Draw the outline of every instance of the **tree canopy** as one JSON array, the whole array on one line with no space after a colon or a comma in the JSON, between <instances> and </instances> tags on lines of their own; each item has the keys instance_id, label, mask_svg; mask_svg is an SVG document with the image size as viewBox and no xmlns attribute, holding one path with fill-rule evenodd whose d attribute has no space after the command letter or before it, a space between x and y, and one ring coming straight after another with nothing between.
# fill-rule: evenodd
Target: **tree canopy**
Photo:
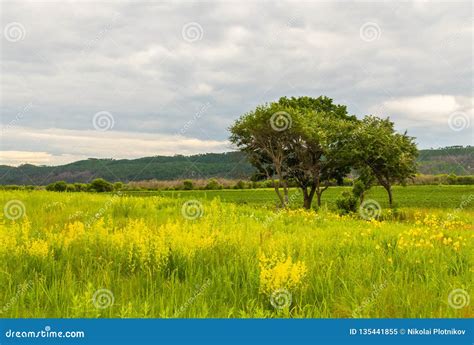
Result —
<instances>
[{"instance_id":1,"label":"tree canopy","mask_svg":"<svg viewBox=\"0 0 474 345\"><path fill-rule=\"evenodd\" d=\"M305 208L310 208L315 194L320 207L322 194L332 182L341 183L342 179L354 168L364 173L364 179L370 179L366 174L371 173L388 192L390 204L392 204L391 185L395 182L403 182L414 174L417 150L412 138L395 132L392 122L388 119L382 119L372 116L359 120L353 115L348 114L346 106L334 104L332 99L322 96L315 98L305 97L282 97L278 101L262 105L240 117L230 129L230 141L247 154L252 165L256 167L261 175L269 179L276 179L275 189L282 206L285 207L288 201L288 181L293 181L302 190Z\"/></svg>"}]
</instances>

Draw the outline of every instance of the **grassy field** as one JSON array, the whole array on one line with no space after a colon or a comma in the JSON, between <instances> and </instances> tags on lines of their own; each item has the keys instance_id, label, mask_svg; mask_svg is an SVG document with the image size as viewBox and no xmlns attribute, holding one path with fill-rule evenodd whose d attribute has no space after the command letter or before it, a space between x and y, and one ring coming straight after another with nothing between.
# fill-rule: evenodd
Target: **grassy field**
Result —
<instances>
[{"instance_id":1,"label":"grassy field","mask_svg":"<svg viewBox=\"0 0 474 345\"><path fill-rule=\"evenodd\" d=\"M474 194L474 186L449 186L443 185L435 186L422 185L418 186L394 186L393 189L395 205L400 207L453 208L459 207L459 204L470 195ZM177 198L195 198L207 200L211 200L218 197L222 201L240 204L253 204L266 205L272 207L276 204L278 199L275 192L271 187L267 189L225 190L205 190L177 191L150 191L128 192L126 193L131 196L159 196ZM322 203L324 207L335 210L335 201L343 190L351 191L351 187L331 187L323 193ZM387 192L381 187L374 187L368 192L367 197L375 200L384 208L388 207ZM292 206L297 207L301 207L303 197L293 198ZM290 194L298 193L297 189L291 189ZM473 205L468 206L474 209Z\"/></svg>"},{"instance_id":2,"label":"grassy field","mask_svg":"<svg viewBox=\"0 0 474 345\"><path fill-rule=\"evenodd\" d=\"M0 317L352 317L472 317L474 309L469 301L473 278L474 186L414 186L395 189L394 196L399 208L395 213L386 207L386 195L377 188L368 196L382 204L382 221L362 219L360 215L340 216L333 211L333 203L341 188L328 189L323 198L328 204L317 212L298 209L279 210L274 207L274 197L271 190L162 192L142 195L35 192L12 191L0 193L3 216L0 229Z\"/></svg>"}]
</instances>

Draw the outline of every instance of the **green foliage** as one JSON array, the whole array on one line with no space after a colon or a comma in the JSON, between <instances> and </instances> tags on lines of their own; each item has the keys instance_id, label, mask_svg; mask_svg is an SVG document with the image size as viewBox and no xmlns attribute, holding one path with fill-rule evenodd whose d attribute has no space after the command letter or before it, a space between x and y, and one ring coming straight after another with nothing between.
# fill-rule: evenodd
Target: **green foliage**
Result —
<instances>
[{"instance_id":1,"label":"green foliage","mask_svg":"<svg viewBox=\"0 0 474 345\"><path fill-rule=\"evenodd\" d=\"M186 190L192 190L194 187L192 180L184 180L183 183L183 189Z\"/></svg>"},{"instance_id":2,"label":"green foliage","mask_svg":"<svg viewBox=\"0 0 474 345\"><path fill-rule=\"evenodd\" d=\"M248 186L247 185L244 181L240 180L235 184L234 189L244 189Z\"/></svg>"},{"instance_id":3,"label":"green foliage","mask_svg":"<svg viewBox=\"0 0 474 345\"><path fill-rule=\"evenodd\" d=\"M222 185L220 185L218 181L216 179L212 178L213 179L209 179L208 183L206 184L205 189L210 190L215 190L222 189Z\"/></svg>"},{"instance_id":4,"label":"green foliage","mask_svg":"<svg viewBox=\"0 0 474 345\"><path fill-rule=\"evenodd\" d=\"M346 191L342 192L340 197L336 199L336 206L339 211L340 214L347 214L357 212L357 210L358 202L356 197L350 193Z\"/></svg>"},{"instance_id":5,"label":"green foliage","mask_svg":"<svg viewBox=\"0 0 474 345\"><path fill-rule=\"evenodd\" d=\"M414 177L416 172L416 159L418 152L414 139L404 134L397 133L394 128L394 124L388 119L383 119L373 116L366 116L358 125L354 132L351 142L351 153L353 160L354 167L363 170L368 170L387 191L389 199L389 204L392 205L392 197L391 186L395 183L405 184L408 179Z\"/></svg>"},{"instance_id":6,"label":"green foliage","mask_svg":"<svg viewBox=\"0 0 474 345\"><path fill-rule=\"evenodd\" d=\"M346 141L351 129L355 124L356 118L348 115L345 106L333 104L332 99L323 96L316 98L307 97L291 98L282 97L279 101L259 106L254 110L240 117L230 129L231 133L230 139L239 149L247 154L250 162L257 170L258 174L254 176L254 180L258 180L263 176L270 178L276 177L278 182L275 186L275 190L283 207L287 202L279 190L280 186L286 191L290 179L303 190L305 208L310 208L314 194L318 194L318 205L320 201L320 195L330 185L332 178L342 182L343 177L349 172L350 168L347 160L350 155L347 149Z\"/></svg>"},{"instance_id":7,"label":"green foliage","mask_svg":"<svg viewBox=\"0 0 474 345\"><path fill-rule=\"evenodd\" d=\"M90 187L93 191L100 192L110 192L114 190L114 186L109 182L104 179L100 178L96 179L95 179L91 182Z\"/></svg>"},{"instance_id":8,"label":"green foliage","mask_svg":"<svg viewBox=\"0 0 474 345\"><path fill-rule=\"evenodd\" d=\"M54 183L52 183L46 186L46 190L50 191L63 192L67 190L67 183L64 181L58 181Z\"/></svg>"}]
</instances>

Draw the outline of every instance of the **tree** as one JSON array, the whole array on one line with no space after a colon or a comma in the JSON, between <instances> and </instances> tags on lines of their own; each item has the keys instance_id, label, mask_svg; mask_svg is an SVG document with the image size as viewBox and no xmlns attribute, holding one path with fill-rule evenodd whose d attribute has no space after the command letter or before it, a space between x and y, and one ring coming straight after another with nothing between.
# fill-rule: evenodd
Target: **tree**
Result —
<instances>
[{"instance_id":1,"label":"tree","mask_svg":"<svg viewBox=\"0 0 474 345\"><path fill-rule=\"evenodd\" d=\"M287 184L287 171L286 164L289 152L287 150L289 138L289 130L292 125L291 120L291 116L286 110L275 103L258 106L255 110L243 115L240 119L238 119L230 129L231 133L230 141L248 155L250 163L256 167L260 173L265 174L268 179L272 179L275 191L280 201L282 207L285 207L288 199ZM283 186L283 194L279 190ZM274 180L276 175L277 181Z\"/></svg>"},{"instance_id":2,"label":"tree","mask_svg":"<svg viewBox=\"0 0 474 345\"><path fill-rule=\"evenodd\" d=\"M67 190L67 188L68 184L64 181L57 181L46 186L46 190L51 191L63 192Z\"/></svg>"},{"instance_id":3,"label":"tree","mask_svg":"<svg viewBox=\"0 0 474 345\"><path fill-rule=\"evenodd\" d=\"M231 134L230 140L241 150L247 153L249 160L257 169L260 175L265 175L274 181L274 187L282 206L286 205L288 201L288 180L294 180L303 193L305 208L310 209L315 193L318 197L318 205L321 205L321 195L329 186L331 180L335 179L341 181L343 176L349 172L346 156L348 156L345 137L349 137L349 131L357 118L347 115L346 107L333 104L330 98L322 96L317 98L306 97L292 98L281 97L279 101L258 107L253 111L244 115L230 128ZM279 191L283 186L283 196Z\"/></svg>"},{"instance_id":4,"label":"tree","mask_svg":"<svg viewBox=\"0 0 474 345\"><path fill-rule=\"evenodd\" d=\"M114 186L110 183L104 179L100 178L97 178L92 181L90 187L97 192L110 192L114 190Z\"/></svg>"},{"instance_id":5,"label":"tree","mask_svg":"<svg viewBox=\"0 0 474 345\"><path fill-rule=\"evenodd\" d=\"M296 114L296 121L302 123L299 133L295 133L293 140L290 144L290 149L292 153L288 164L290 177L294 179L303 193L304 205L306 209L310 209L315 194L317 198L317 205L321 206L322 193L330 187L332 181L341 184L343 179L350 171L350 154L347 139L355 125L356 119L347 115L344 107L344 112L327 110L328 106L326 101L324 110L314 111L305 110L300 120ZM340 106L334 104L334 108L340 110Z\"/></svg>"},{"instance_id":6,"label":"tree","mask_svg":"<svg viewBox=\"0 0 474 345\"><path fill-rule=\"evenodd\" d=\"M407 179L414 177L416 172L416 159L418 151L414 142L414 138L407 136L406 132L403 134L397 133L394 129L394 125L389 118L383 119L373 116L366 116L360 123L357 129L354 131L352 143L354 160L355 167L359 169L369 169L383 188L387 191L390 208L393 204L392 185L397 182L405 185Z\"/></svg>"}]
</instances>

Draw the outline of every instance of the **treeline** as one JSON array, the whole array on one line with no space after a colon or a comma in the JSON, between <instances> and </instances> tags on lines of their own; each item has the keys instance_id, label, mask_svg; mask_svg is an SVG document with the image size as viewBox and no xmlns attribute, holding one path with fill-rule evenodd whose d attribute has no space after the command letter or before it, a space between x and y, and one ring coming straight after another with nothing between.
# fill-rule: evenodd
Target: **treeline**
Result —
<instances>
[{"instance_id":1,"label":"treeline","mask_svg":"<svg viewBox=\"0 0 474 345\"><path fill-rule=\"evenodd\" d=\"M0 190L44 190L62 192L96 192L129 191L183 190L211 190L234 189L247 189L274 188L278 180L268 180L258 181L226 179L219 178L188 180L169 180L165 181L157 180L139 181L126 183L118 182L110 182L101 178L93 180L91 183L68 183L64 181L59 181L45 186L23 185L0 185ZM438 175L418 175L405 183L408 185L474 185L474 175L464 176L458 176L454 174L440 174ZM354 186L354 179L345 177L340 185L345 186ZM289 187L293 188L297 187L296 183L290 182ZM334 182L330 186L337 186L338 184Z\"/></svg>"}]
</instances>

